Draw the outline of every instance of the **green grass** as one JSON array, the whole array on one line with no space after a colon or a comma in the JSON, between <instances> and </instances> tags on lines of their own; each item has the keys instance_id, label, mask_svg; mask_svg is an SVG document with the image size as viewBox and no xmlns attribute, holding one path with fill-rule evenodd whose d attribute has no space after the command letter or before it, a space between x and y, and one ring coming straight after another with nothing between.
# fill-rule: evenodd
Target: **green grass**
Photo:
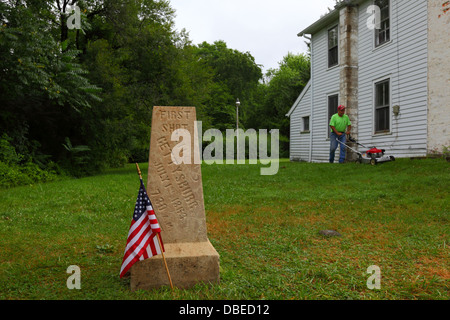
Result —
<instances>
[{"instance_id":1,"label":"green grass","mask_svg":"<svg viewBox=\"0 0 450 320\"><path fill-rule=\"evenodd\" d=\"M449 203L449 164L441 159L399 160L376 166L352 164L337 165L281 162L278 174L273 176L260 176L259 165L202 165L208 237L220 255L220 284L211 286L199 285L187 290L164 288L151 291L129 291L129 280L118 277L124 247L138 188L138 181L134 164L101 175L80 179L64 179L49 183L0 190L0 299L284 299L449 299L450 276L449 263L450 208ZM68 290L65 283L70 275L65 272L71 264L81 267L81 290ZM381 267L381 290L369 290L365 284L370 275L366 271L371 264ZM341 233L343 237L325 238L318 233L324 229L334 229ZM147 164L140 164L143 173L147 173Z\"/></svg>"}]
</instances>

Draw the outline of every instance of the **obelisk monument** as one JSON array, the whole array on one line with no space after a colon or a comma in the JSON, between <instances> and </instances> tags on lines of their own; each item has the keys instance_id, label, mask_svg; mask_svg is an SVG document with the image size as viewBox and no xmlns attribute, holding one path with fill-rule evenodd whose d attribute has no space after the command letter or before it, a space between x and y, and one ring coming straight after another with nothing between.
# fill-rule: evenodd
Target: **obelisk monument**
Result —
<instances>
[{"instance_id":1,"label":"obelisk monument","mask_svg":"<svg viewBox=\"0 0 450 320\"><path fill-rule=\"evenodd\" d=\"M165 250L165 256L174 287L187 288L200 282L207 283L219 283L219 256L207 237L201 170L201 166L198 160L200 151L196 123L196 107L161 107L157 106L153 108L147 187L147 191L162 230L161 234ZM136 263L131 269L131 280L130 285L132 290L156 288L170 284L167 275L161 255L150 258ZM172 152L182 139L172 141L173 136L177 135L178 128L190 134L190 149L191 161L182 162L173 160Z\"/></svg>"}]
</instances>

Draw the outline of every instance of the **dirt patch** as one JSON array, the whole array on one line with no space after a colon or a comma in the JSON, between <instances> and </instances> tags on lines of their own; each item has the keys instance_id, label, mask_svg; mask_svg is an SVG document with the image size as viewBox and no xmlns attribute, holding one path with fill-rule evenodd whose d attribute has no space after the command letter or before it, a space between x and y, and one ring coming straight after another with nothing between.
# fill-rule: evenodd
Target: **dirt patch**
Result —
<instances>
[{"instance_id":1,"label":"dirt patch","mask_svg":"<svg viewBox=\"0 0 450 320\"><path fill-rule=\"evenodd\" d=\"M418 270L417 274L427 277L437 276L445 280L450 280L450 271L448 268L448 257L421 257L416 265Z\"/></svg>"}]
</instances>

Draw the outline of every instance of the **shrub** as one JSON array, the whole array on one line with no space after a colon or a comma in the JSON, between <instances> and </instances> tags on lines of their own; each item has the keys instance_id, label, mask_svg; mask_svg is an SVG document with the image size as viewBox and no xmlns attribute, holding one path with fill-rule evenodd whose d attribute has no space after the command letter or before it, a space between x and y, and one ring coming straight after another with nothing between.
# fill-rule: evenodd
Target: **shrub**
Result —
<instances>
[{"instance_id":1,"label":"shrub","mask_svg":"<svg viewBox=\"0 0 450 320\"><path fill-rule=\"evenodd\" d=\"M51 161L47 166L47 170L41 169L38 164L34 163L30 160L24 162L25 156L16 152L16 149L11 145L10 140L11 140L5 133L0 139L0 187L5 188L42 182L50 181L55 179L59 170L58 166Z\"/></svg>"},{"instance_id":2,"label":"shrub","mask_svg":"<svg viewBox=\"0 0 450 320\"><path fill-rule=\"evenodd\" d=\"M17 154L17 153L14 147L10 144L11 139L7 134L3 134L3 135L0 139L0 161L4 163L5 164L12 165L20 163L21 160L22 162L23 156Z\"/></svg>"}]
</instances>

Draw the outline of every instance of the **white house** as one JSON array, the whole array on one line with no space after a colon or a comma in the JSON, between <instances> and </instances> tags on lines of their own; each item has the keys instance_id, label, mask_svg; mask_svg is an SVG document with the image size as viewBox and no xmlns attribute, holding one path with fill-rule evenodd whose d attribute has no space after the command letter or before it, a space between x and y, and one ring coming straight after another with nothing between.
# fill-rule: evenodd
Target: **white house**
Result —
<instances>
[{"instance_id":1,"label":"white house","mask_svg":"<svg viewBox=\"0 0 450 320\"><path fill-rule=\"evenodd\" d=\"M442 14L442 0L344 0L337 4L333 10L302 31L297 35L311 40L311 79L287 114L290 119L290 159L294 161L327 162L329 157L329 119L336 111L339 104L345 105L352 124L352 136L365 145L386 149L386 153L399 157L425 156L430 153L441 153L450 147L450 48L449 29L450 13Z\"/></svg>"}]
</instances>

